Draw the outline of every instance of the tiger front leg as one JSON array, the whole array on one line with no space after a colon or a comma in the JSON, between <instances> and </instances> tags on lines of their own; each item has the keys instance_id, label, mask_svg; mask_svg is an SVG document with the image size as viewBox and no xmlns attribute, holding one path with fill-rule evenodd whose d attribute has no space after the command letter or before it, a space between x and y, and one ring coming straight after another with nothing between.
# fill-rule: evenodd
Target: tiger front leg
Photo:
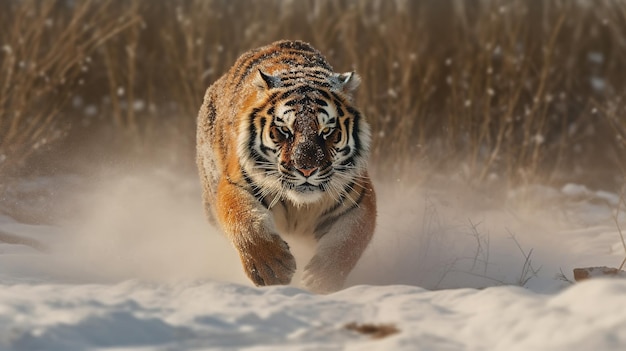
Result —
<instances>
[{"instance_id":1,"label":"tiger front leg","mask_svg":"<svg viewBox=\"0 0 626 351\"><path fill-rule=\"evenodd\" d=\"M304 269L302 281L306 288L317 293L330 293L341 289L344 285L347 277L354 267L369 243L374 233L376 213L375 195L373 190L370 186L366 191L361 202L334 222L327 232L317 234L324 234L319 239L315 254Z\"/></svg>"},{"instance_id":2,"label":"tiger front leg","mask_svg":"<svg viewBox=\"0 0 626 351\"><path fill-rule=\"evenodd\" d=\"M288 244L275 233L270 215L265 208L261 206L256 199L240 187L227 181L222 181L219 187L216 206L218 219L222 227L238 252L245 272L255 285L260 286L285 284L289 283L296 269L295 259L289 250Z\"/></svg>"}]
</instances>

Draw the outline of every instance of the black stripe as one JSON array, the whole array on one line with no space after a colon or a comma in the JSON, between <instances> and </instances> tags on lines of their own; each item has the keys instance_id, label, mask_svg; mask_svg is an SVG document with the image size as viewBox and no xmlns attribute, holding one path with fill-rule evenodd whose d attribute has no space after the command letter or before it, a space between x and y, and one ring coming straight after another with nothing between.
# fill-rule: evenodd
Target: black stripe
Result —
<instances>
[{"instance_id":1,"label":"black stripe","mask_svg":"<svg viewBox=\"0 0 626 351\"><path fill-rule=\"evenodd\" d=\"M351 150L350 151L349 143L349 139L352 135L353 140L355 136L350 134L350 117L346 117L343 121L343 123L346 133L348 139L346 142L346 147L345 147L338 151L345 153L343 155L347 156ZM359 147L357 146L355 141L355 147Z\"/></svg>"},{"instance_id":2,"label":"black stripe","mask_svg":"<svg viewBox=\"0 0 626 351\"><path fill-rule=\"evenodd\" d=\"M319 105L322 106L328 106L328 104L325 100L319 99L315 99L314 102Z\"/></svg>"},{"instance_id":3,"label":"black stripe","mask_svg":"<svg viewBox=\"0 0 626 351\"><path fill-rule=\"evenodd\" d=\"M348 106L346 108L349 113L354 115L355 117L360 116L360 114L355 108Z\"/></svg>"},{"instance_id":4,"label":"black stripe","mask_svg":"<svg viewBox=\"0 0 626 351\"><path fill-rule=\"evenodd\" d=\"M280 92L273 92L266 98L265 103L264 107L265 106L270 105L275 103L276 102L276 98L280 95Z\"/></svg>"},{"instance_id":5,"label":"black stripe","mask_svg":"<svg viewBox=\"0 0 626 351\"><path fill-rule=\"evenodd\" d=\"M329 77L329 73L328 73L324 71L312 71L306 70L308 71L304 71L304 76L307 77L312 78L323 81L327 81Z\"/></svg>"},{"instance_id":6,"label":"black stripe","mask_svg":"<svg viewBox=\"0 0 626 351\"><path fill-rule=\"evenodd\" d=\"M360 113L356 109L349 107L347 107L348 112L352 114L353 118L353 123L352 121L353 128L352 133L352 137L354 141L354 152L353 157L357 157L361 155L361 146L362 148L361 141L359 135L360 130L359 125L361 117Z\"/></svg>"},{"instance_id":7,"label":"black stripe","mask_svg":"<svg viewBox=\"0 0 626 351\"><path fill-rule=\"evenodd\" d=\"M208 116L207 115L210 124L213 125L216 118L216 109L215 105L213 101L212 101L208 104L207 108Z\"/></svg>"},{"instance_id":8,"label":"black stripe","mask_svg":"<svg viewBox=\"0 0 626 351\"><path fill-rule=\"evenodd\" d=\"M285 88L292 88L302 84L302 83L298 81L294 81L292 82L288 82L283 84L282 87ZM315 82L315 84L311 84L309 85L314 85L319 88L329 89L332 86L328 83L324 82Z\"/></svg>"},{"instance_id":9,"label":"black stripe","mask_svg":"<svg viewBox=\"0 0 626 351\"><path fill-rule=\"evenodd\" d=\"M285 91L281 92L276 100L285 100L294 94L304 95L307 93L314 93L322 95L325 99L330 99L330 95L324 90L319 87L315 86L307 85L298 85L291 88Z\"/></svg>"},{"instance_id":10,"label":"black stripe","mask_svg":"<svg viewBox=\"0 0 626 351\"><path fill-rule=\"evenodd\" d=\"M273 153L277 152L275 151L277 150L266 146L263 144L261 144L260 147L261 150L265 155L270 156L270 152Z\"/></svg>"},{"instance_id":11,"label":"black stripe","mask_svg":"<svg viewBox=\"0 0 626 351\"><path fill-rule=\"evenodd\" d=\"M241 68L236 76L238 76L238 80L235 87L240 87L245 79L250 75L250 73L254 71L255 67L259 65L263 61L265 61L277 56L284 54L280 51L270 51L257 57L253 59L250 57L246 63L242 65L244 67L242 71Z\"/></svg>"},{"instance_id":12,"label":"black stripe","mask_svg":"<svg viewBox=\"0 0 626 351\"><path fill-rule=\"evenodd\" d=\"M313 92L313 91L317 90L316 88L310 85L303 85L299 86L293 91L299 94L303 95L307 93Z\"/></svg>"},{"instance_id":13,"label":"black stripe","mask_svg":"<svg viewBox=\"0 0 626 351\"><path fill-rule=\"evenodd\" d=\"M273 45L257 48L244 53L236 62L236 66L231 69L233 80L238 79L236 83L237 87L241 86L246 77L250 75L258 65L265 61L270 61L274 58L283 56L285 58L276 60L279 63L285 63L293 67L314 68L311 70L304 69L304 71L321 72L325 73L334 71L320 52L309 44L301 41L281 41Z\"/></svg>"},{"instance_id":14,"label":"black stripe","mask_svg":"<svg viewBox=\"0 0 626 351\"><path fill-rule=\"evenodd\" d=\"M345 114L342 107L341 108L342 104L337 100L334 100L335 105L336 107L337 113L339 117L343 117Z\"/></svg>"},{"instance_id":15,"label":"black stripe","mask_svg":"<svg viewBox=\"0 0 626 351\"><path fill-rule=\"evenodd\" d=\"M276 99L280 101L285 100L291 96L294 92L293 88L282 93L278 99Z\"/></svg>"},{"instance_id":16,"label":"black stripe","mask_svg":"<svg viewBox=\"0 0 626 351\"><path fill-rule=\"evenodd\" d=\"M332 70L327 69L327 68L319 66L310 66L302 70L302 72L306 72L304 73L308 75L313 75L321 77L323 77L327 80L332 74Z\"/></svg>"},{"instance_id":17,"label":"black stripe","mask_svg":"<svg viewBox=\"0 0 626 351\"><path fill-rule=\"evenodd\" d=\"M256 198L259 203L261 203L264 208L269 209L269 205L267 204L266 203L264 197L263 199L261 188L254 183L254 182L250 177L246 171L242 169L242 174L245 180L249 187L248 191Z\"/></svg>"},{"instance_id":18,"label":"black stripe","mask_svg":"<svg viewBox=\"0 0 626 351\"><path fill-rule=\"evenodd\" d=\"M272 161L266 158L255 149L251 149L249 150L250 154L250 157L254 160L256 164L264 162L270 162Z\"/></svg>"},{"instance_id":19,"label":"black stripe","mask_svg":"<svg viewBox=\"0 0 626 351\"><path fill-rule=\"evenodd\" d=\"M353 156L345 160L340 163L341 166L354 166L354 154Z\"/></svg>"},{"instance_id":20,"label":"black stripe","mask_svg":"<svg viewBox=\"0 0 626 351\"><path fill-rule=\"evenodd\" d=\"M324 90L318 90L318 93L324 97L324 98L328 100L332 98L331 97L329 93Z\"/></svg>"},{"instance_id":21,"label":"black stripe","mask_svg":"<svg viewBox=\"0 0 626 351\"><path fill-rule=\"evenodd\" d=\"M265 126L267 122L267 118L263 117L260 117L261 131L262 133L265 128Z\"/></svg>"},{"instance_id":22,"label":"black stripe","mask_svg":"<svg viewBox=\"0 0 626 351\"><path fill-rule=\"evenodd\" d=\"M261 51L262 48L256 48L245 53L237 60L236 64L239 63L235 68L234 66L234 76L236 77L240 76L243 69L244 68L246 63L256 54Z\"/></svg>"},{"instance_id":23,"label":"black stripe","mask_svg":"<svg viewBox=\"0 0 626 351\"><path fill-rule=\"evenodd\" d=\"M254 108L250 114L249 117L249 133L248 148L253 154L254 152L254 142L257 135L257 133L254 121L255 121L257 115L260 110L259 108Z\"/></svg>"},{"instance_id":24,"label":"black stripe","mask_svg":"<svg viewBox=\"0 0 626 351\"><path fill-rule=\"evenodd\" d=\"M309 70L303 67L298 67L300 68L288 72L281 77L283 81L292 79L296 79L305 77L312 78L318 80L326 81L329 77L329 73L325 71L315 71Z\"/></svg>"},{"instance_id":25,"label":"black stripe","mask_svg":"<svg viewBox=\"0 0 626 351\"><path fill-rule=\"evenodd\" d=\"M269 147L264 144L263 139L263 135L267 122L267 118L263 117L261 117L260 121L261 125L261 129L259 134L260 140L261 138L260 148L263 153L265 153L265 155L270 156L269 152L276 152L276 150Z\"/></svg>"},{"instance_id":26,"label":"black stripe","mask_svg":"<svg viewBox=\"0 0 626 351\"><path fill-rule=\"evenodd\" d=\"M267 51L264 53L253 59L251 58L260 51L256 51L252 52L237 70L235 76L239 78L236 84L237 88L241 86L243 82L255 69L259 65L264 61L268 61L276 57L284 55L287 57L279 62L292 61L290 62L286 62L292 66L313 67L320 67L329 71L332 71L332 67L327 63L318 51L310 51L315 54L312 55L297 49L293 50L289 49L287 50L281 50ZM294 58L288 56L296 56Z\"/></svg>"},{"instance_id":27,"label":"black stripe","mask_svg":"<svg viewBox=\"0 0 626 351\"><path fill-rule=\"evenodd\" d=\"M250 192L250 188L249 190L247 186L246 188L246 185L233 181L229 176L227 176L225 177L228 183L241 189L247 191L245 192Z\"/></svg>"},{"instance_id":28,"label":"black stripe","mask_svg":"<svg viewBox=\"0 0 626 351\"><path fill-rule=\"evenodd\" d=\"M306 99L292 99L294 100L287 101L285 104L285 106L292 106L300 104L304 104L306 101Z\"/></svg>"},{"instance_id":29,"label":"black stripe","mask_svg":"<svg viewBox=\"0 0 626 351\"><path fill-rule=\"evenodd\" d=\"M355 184L354 180L346 186L340 197L337 201L335 205L323 213L323 216L327 215L335 211L341 207L342 206L347 194L346 189L350 190Z\"/></svg>"},{"instance_id":30,"label":"black stripe","mask_svg":"<svg viewBox=\"0 0 626 351\"><path fill-rule=\"evenodd\" d=\"M267 162L271 161L263 155L258 152L255 147L255 140L258 135L261 139L261 151L265 153L268 157L267 150L263 148L265 147L262 142L262 136L259 132L258 134L254 121L260 109L255 107L250 115L249 126L249 131L248 150L252 159L257 163L268 161ZM261 118L261 129L267 122L267 118ZM262 130L260 131L262 134Z\"/></svg>"},{"instance_id":31,"label":"black stripe","mask_svg":"<svg viewBox=\"0 0 626 351\"><path fill-rule=\"evenodd\" d=\"M316 226L314 230L315 240L319 240L330 231L332 225L336 223L340 216L332 216L325 219Z\"/></svg>"},{"instance_id":32,"label":"black stripe","mask_svg":"<svg viewBox=\"0 0 626 351\"><path fill-rule=\"evenodd\" d=\"M337 216L339 216L343 215L355 208L359 206L363 200L365 196L365 189L363 186L359 185L361 189L359 196L356 200L357 201L350 201L351 206L350 207L346 209ZM355 184L357 183L353 182L351 184L345 187L344 192L345 190L345 195L342 200L343 203L343 199L347 198L348 194L353 191L355 192L357 191L353 188L357 185Z\"/></svg>"},{"instance_id":33,"label":"black stripe","mask_svg":"<svg viewBox=\"0 0 626 351\"><path fill-rule=\"evenodd\" d=\"M343 104L342 102L344 101L336 92L332 91L331 92L333 99L337 105Z\"/></svg>"},{"instance_id":34,"label":"black stripe","mask_svg":"<svg viewBox=\"0 0 626 351\"><path fill-rule=\"evenodd\" d=\"M355 202L351 202L351 206L340 213L332 216L330 216L322 221L316 226L314 231L315 239L319 240L330 231L331 227L340 219L346 215L350 212L359 207L365 197L365 193L366 189L362 187L359 197ZM328 211L329 214L335 211ZM340 205L344 204L341 201L339 204ZM336 206L335 210L340 208Z\"/></svg>"},{"instance_id":35,"label":"black stripe","mask_svg":"<svg viewBox=\"0 0 626 351\"><path fill-rule=\"evenodd\" d=\"M351 150L350 146L347 146L343 148L337 150L337 152L343 153L344 156L348 156Z\"/></svg>"}]
</instances>

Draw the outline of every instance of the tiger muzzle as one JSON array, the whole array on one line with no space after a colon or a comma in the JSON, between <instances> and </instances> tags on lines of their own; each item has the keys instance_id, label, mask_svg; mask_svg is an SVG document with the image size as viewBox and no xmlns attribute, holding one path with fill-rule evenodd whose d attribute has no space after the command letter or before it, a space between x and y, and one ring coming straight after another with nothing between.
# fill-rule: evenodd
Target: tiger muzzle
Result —
<instances>
[{"instance_id":1,"label":"tiger muzzle","mask_svg":"<svg viewBox=\"0 0 626 351\"><path fill-rule=\"evenodd\" d=\"M306 140L296 145L295 149L294 147L293 158L295 168L306 177L308 177L323 165L326 158L326 155L322 147L314 140Z\"/></svg>"}]
</instances>

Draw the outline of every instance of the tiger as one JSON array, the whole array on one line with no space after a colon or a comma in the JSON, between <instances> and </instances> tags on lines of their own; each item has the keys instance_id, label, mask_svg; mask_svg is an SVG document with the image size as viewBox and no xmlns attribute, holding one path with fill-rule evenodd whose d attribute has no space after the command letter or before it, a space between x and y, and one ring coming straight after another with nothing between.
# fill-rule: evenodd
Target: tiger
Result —
<instances>
[{"instance_id":1,"label":"tiger","mask_svg":"<svg viewBox=\"0 0 626 351\"><path fill-rule=\"evenodd\" d=\"M247 277L257 286L290 284L296 269L296 262L285 239L289 235L311 238L313 255L303 269L300 283L308 290L317 293L329 293L342 289L347 278L371 240L374 232L376 219L376 195L367 169L371 140L370 126L354 102L354 94L361 81L357 72L336 73L321 53L307 42L283 40L243 53L225 74L208 87L198 114L196 159L202 191L204 209L209 222L223 231L237 251Z\"/></svg>"}]
</instances>

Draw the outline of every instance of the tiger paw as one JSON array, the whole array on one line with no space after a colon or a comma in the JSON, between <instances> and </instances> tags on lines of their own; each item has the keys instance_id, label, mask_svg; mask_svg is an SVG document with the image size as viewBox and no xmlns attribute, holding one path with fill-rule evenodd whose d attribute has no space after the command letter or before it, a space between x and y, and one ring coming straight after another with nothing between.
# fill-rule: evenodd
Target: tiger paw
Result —
<instances>
[{"instance_id":1,"label":"tiger paw","mask_svg":"<svg viewBox=\"0 0 626 351\"><path fill-rule=\"evenodd\" d=\"M287 243L276 235L272 235L272 240L259 240L252 242L248 242L243 250L239 250L244 268L247 275L253 282L256 286L281 285L289 284L296 269L296 263L294 257L290 252Z\"/></svg>"},{"instance_id":2,"label":"tiger paw","mask_svg":"<svg viewBox=\"0 0 626 351\"><path fill-rule=\"evenodd\" d=\"M302 278L302 282L305 288L315 293L326 294L340 290L344 285L346 277L343 272L339 271L330 264L316 256L307 265L304 270Z\"/></svg>"}]
</instances>

